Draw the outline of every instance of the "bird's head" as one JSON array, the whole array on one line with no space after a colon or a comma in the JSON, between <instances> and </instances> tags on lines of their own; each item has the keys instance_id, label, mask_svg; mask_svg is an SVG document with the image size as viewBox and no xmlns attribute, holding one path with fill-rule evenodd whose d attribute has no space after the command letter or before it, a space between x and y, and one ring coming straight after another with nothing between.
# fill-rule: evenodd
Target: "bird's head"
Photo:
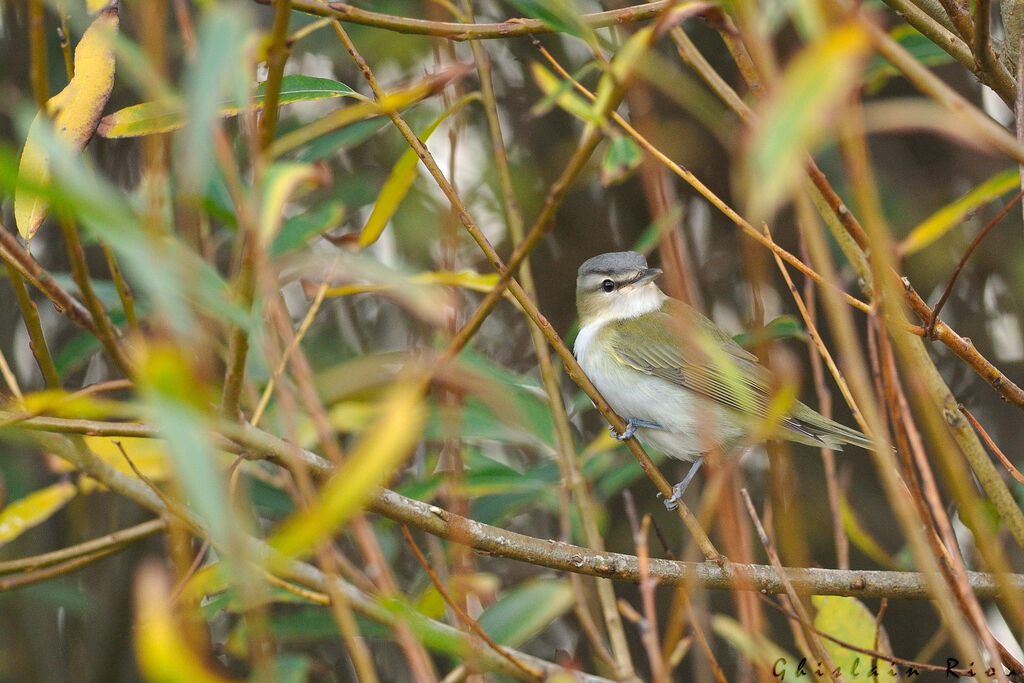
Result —
<instances>
[{"instance_id":1,"label":"bird's head","mask_svg":"<svg viewBox=\"0 0 1024 683\"><path fill-rule=\"evenodd\" d=\"M628 251L601 254L583 262L578 271L576 295L577 309L581 327L595 321L633 318L660 309L666 297L653 281L663 272L659 268L649 268L645 257L637 252Z\"/></svg>"}]
</instances>

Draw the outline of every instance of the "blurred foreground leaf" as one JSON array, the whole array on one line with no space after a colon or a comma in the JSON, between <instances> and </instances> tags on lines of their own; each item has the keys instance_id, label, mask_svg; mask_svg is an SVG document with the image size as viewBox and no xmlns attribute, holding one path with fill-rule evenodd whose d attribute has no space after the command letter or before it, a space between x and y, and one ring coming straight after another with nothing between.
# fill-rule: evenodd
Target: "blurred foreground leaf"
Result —
<instances>
[{"instance_id":1,"label":"blurred foreground leaf","mask_svg":"<svg viewBox=\"0 0 1024 683\"><path fill-rule=\"evenodd\" d=\"M143 349L140 366L140 382L146 402L175 462L177 474L190 502L204 519L215 541L232 547L231 539L240 527L232 508L228 505L226 483L218 461L216 450L211 443L203 410L207 404L208 390L199 380L180 348L170 344L153 343Z\"/></svg>"},{"instance_id":2,"label":"blurred foreground leaf","mask_svg":"<svg viewBox=\"0 0 1024 683\"><path fill-rule=\"evenodd\" d=\"M556 104L567 112L587 122L599 124L603 123L603 119L595 114L591 105L579 95L574 92L572 82L561 78L539 63L535 62L531 64L531 71L535 82L545 97L533 107L532 111L536 116L545 113L550 109L552 103Z\"/></svg>"},{"instance_id":3,"label":"blurred foreground leaf","mask_svg":"<svg viewBox=\"0 0 1024 683\"><path fill-rule=\"evenodd\" d=\"M127 407L123 404L95 396L78 394L61 390L54 389L34 392L25 394L22 398L20 407L27 413L34 415L47 415L52 416L85 419L102 419L123 414Z\"/></svg>"},{"instance_id":4,"label":"blurred foreground leaf","mask_svg":"<svg viewBox=\"0 0 1024 683\"><path fill-rule=\"evenodd\" d=\"M786 68L781 86L767 102L761 119L754 132L745 166L749 210L755 217L764 217L783 204L803 171L805 155L816 147L836 120L836 113L857 86L870 45L866 29L853 22L837 26L800 52Z\"/></svg>"},{"instance_id":5,"label":"blurred foreground leaf","mask_svg":"<svg viewBox=\"0 0 1024 683\"><path fill-rule=\"evenodd\" d=\"M757 328L736 335L732 338L743 347L751 349L762 343L770 342L782 339L795 339L803 341L807 340L807 334L800 319L792 315L782 315Z\"/></svg>"},{"instance_id":6,"label":"blurred foreground leaf","mask_svg":"<svg viewBox=\"0 0 1024 683\"><path fill-rule=\"evenodd\" d=\"M73 498L77 495L78 491L74 484L67 482L60 482L33 492L18 500L12 502L0 511L0 547L16 538L29 529L44 522L61 509Z\"/></svg>"},{"instance_id":7,"label":"blurred foreground leaf","mask_svg":"<svg viewBox=\"0 0 1024 683\"><path fill-rule=\"evenodd\" d=\"M400 384L395 387L381 409L379 418L365 430L354 449L322 489L319 502L283 522L270 543L284 555L293 556L313 551L319 543L329 537L356 513L375 492L390 479L397 467L407 458L420 436L426 415L422 386L418 384Z\"/></svg>"},{"instance_id":8,"label":"blurred foreground leaf","mask_svg":"<svg viewBox=\"0 0 1024 683\"><path fill-rule=\"evenodd\" d=\"M215 673L191 647L185 636L186 632L178 622L172 611L171 591L166 577L161 569L154 565L144 567L137 576L134 593L136 614L135 633L135 649L140 669L147 680L168 683L219 683L230 680Z\"/></svg>"}]
</instances>

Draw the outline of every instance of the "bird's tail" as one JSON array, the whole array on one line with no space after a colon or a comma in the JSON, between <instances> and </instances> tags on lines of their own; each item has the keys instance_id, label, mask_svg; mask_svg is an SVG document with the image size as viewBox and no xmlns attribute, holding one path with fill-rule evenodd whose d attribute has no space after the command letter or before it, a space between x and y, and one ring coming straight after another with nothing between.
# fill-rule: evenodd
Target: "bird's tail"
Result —
<instances>
[{"instance_id":1,"label":"bird's tail","mask_svg":"<svg viewBox=\"0 0 1024 683\"><path fill-rule=\"evenodd\" d=\"M851 445L868 450L873 449L873 441L860 431L847 427L821 415L801 402L787 420L785 426L793 432L803 437L795 440L812 445L817 445L841 451L843 445Z\"/></svg>"}]
</instances>

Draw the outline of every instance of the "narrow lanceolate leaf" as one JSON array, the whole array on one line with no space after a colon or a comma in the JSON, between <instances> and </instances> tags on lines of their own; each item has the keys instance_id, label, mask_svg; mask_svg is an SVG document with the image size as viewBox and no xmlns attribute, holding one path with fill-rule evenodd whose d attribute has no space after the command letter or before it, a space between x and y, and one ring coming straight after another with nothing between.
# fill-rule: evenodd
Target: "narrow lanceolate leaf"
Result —
<instances>
[{"instance_id":1,"label":"narrow lanceolate leaf","mask_svg":"<svg viewBox=\"0 0 1024 683\"><path fill-rule=\"evenodd\" d=\"M112 34L117 28L119 19L116 9L108 9L99 14L83 35L75 51L74 59L75 75L65 88L47 102L46 111L37 114L29 129L19 167L19 184L15 193L15 219L20 235L27 240L31 239L47 214L48 205L40 190L46 188L50 178L49 155L40 140L42 133L41 128L52 124L60 140L76 151L83 149L95 131L103 109L108 101L113 84L115 63Z\"/></svg>"},{"instance_id":2,"label":"narrow lanceolate leaf","mask_svg":"<svg viewBox=\"0 0 1024 683\"><path fill-rule=\"evenodd\" d=\"M47 520L58 511L78 493L76 488L71 482L60 482L34 492L4 507L0 512L0 545L6 544L27 530Z\"/></svg>"},{"instance_id":3,"label":"narrow lanceolate leaf","mask_svg":"<svg viewBox=\"0 0 1024 683\"><path fill-rule=\"evenodd\" d=\"M410 147L402 155L393 168L380 193L372 211L359 237L359 247L366 247L377 240L402 201L408 193L416 177L418 158L416 150ZM457 112L464 106L477 97L474 93L462 97L446 110L419 134L419 139L426 142L432 134L443 121Z\"/></svg>"},{"instance_id":4,"label":"narrow lanceolate leaf","mask_svg":"<svg viewBox=\"0 0 1024 683\"><path fill-rule=\"evenodd\" d=\"M480 274L474 271L441 271L428 271L416 274L403 280L397 280L388 283L358 284L343 285L329 288L326 293L326 297L339 297L368 292L385 291L392 289L406 288L410 285L442 285L460 287L474 291L486 293L495 287L500 279L497 273Z\"/></svg>"},{"instance_id":5,"label":"narrow lanceolate leaf","mask_svg":"<svg viewBox=\"0 0 1024 683\"><path fill-rule=\"evenodd\" d=\"M212 443L203 411L210 392L201 382L186 353L175 345L154 343L139 348L139 384L153 423L160 430L189 503L205 519L214 541L228 545L240 527L228 500L226 483Z\"/></svg>"},{"instance_id":6,"label":"narrow lanceolate leaf","mask_svg":"<svg viewBox=\"0 0 1024 683\"><path fill-rule=\"evenodd\" d=\"M335 474L323 487L319 502L284 521L271 541L272 545L285 555L293 556L314 551L319 543L328 538L355 514L376 491L390 479L395 470L410 454L421 434L426 417L426 407L421 386L416 384L398 385L381 409L380 417L365 430L355 448Z\"/></svg>"},{"instance_id":7,"label":"narrow lanceolate leaf","mask_svg":"<svg viewBox=\"0 0 1024 683\"><path fill-rule=\"evenodd\" d=\"M127 107L104 117L97 128L98 135L109 138L132 137L167 132L179 129L185 124L185 106L179 101L150 101ZM302 101L313 101L355 95L354 91L343 83L329 79L294 74L283 77L279 105L284 105ZM255 111L262 110L265 84L260 82L249 106ZM219 111L221 117L231 117L240 114L241 107L226 102Z\"/></svg>"},{"instance_id":8,"label":"narrow lanceolate leaf","mask_svg":"<svg viewBox=\"0 0 1024 683\"><path fill-rule=\"evenodd\" d=\"M900 251L904 256L918 252L939 239L965 219L967 215L981 206L1017 188L1019 181L1018 171L1014 169L996 174L963 196L940 209L914 228L900 245Z\"/></svg>"},{"instance_id":9,"label":"narrow lanceolate leaf","mask_svg":"<svg viewBox=\"0 0 1024 683\"><path fill-rule=\"evenodd\" d=\"M750 212L756 216L765 216L784 203L802 173L805 155L821 144L836 119L835 115L856 87L870 51L869 38L864 28L854 23L847 23L834 28L796 56L786 68L781 84L765 107L760 123L754 133L745 163L744 169Z\"/></svg>"},{"instance_id":10,"label":"narrow lanceolate leaf","mask_svg":"<svg viewBox=\"0 0 1024 683\"><path fill-rule=\"evenodd\" d=\"M864 649L888 651L887 640L884 633L876 633L878 628L874 615L857 598L840 596L812 596L811 600L818 612L813 623L817 630L832 637L820 639L831 659L847 680L855 679L861 676L873 676L868 673L877 663L877 677L873 680L884 681L898 681L895 670L881 662L875 662L868 656L842 646L830 638Z\"/></svg>"}]
</instances>

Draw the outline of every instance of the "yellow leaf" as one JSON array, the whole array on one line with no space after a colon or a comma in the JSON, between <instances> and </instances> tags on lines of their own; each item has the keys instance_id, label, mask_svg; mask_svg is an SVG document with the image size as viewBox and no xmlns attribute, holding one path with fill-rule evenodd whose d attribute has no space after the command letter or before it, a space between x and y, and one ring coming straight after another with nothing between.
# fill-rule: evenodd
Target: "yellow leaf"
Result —
<instances>
[{"instance_id":1,"label":"yellow leaf","mask_svg":"<svg viewBox=\"0 0 1024 683\"><path fill-rule=\"evenodd\" d=\"M960 224L968 214L983 205L1017 188L1019 181L1018 171L1013 169L996 174L963 196L940 209L914 228L903 241L899 248L901 254L908 255L918 252L939 239L950 230Z\"/></svg>"},{"instance_id":2,"label":"yellow leaf","mask_svg":"<svg viewBox=\"0 0 1024 683\"><path fill-rule=\"evenodd\" d=\"M380 417L363 432L357 444L345 461L323 487L319 500L309 508L299 512L284 521L271 540L271 544L284 555L293 556L314 551L319 543L328 538L355 514L376 491L390 479L395 469L409 456L421 433L426 419L426 408L422 384L404 384L396 387L380 409Z\"/></svg>"},{"instance_id":3,"label":"yellow leaf","mask_svg":"<svg viewBox=\"0 0 1024 683\"><path fill-rule=\"evenodd\" d=\"M856 598L843 596L816 596L810 597L817 611L814 623L816 629L843 642L860 648L873 650L879 648L876 638L877 625L874 615ZM874 662L871 657L843 647L829 638L821 638L822 642L831 659L847 680L855 679L862 675L867 677ZM884 662L879 661L877 665L878 669L876 681L894 681L898 680L894 670ZM887 648L884 645L886 641L885 637L878 639L884 652Z\"/></svg>"},{"instance_id":4,"label":"yellow leaf","mask_svg":"<svg viewBox=\"0 0 1024 683\"><path fill-rule=\"evenodd\" d=\"M116 445L119 441L137 470L150 481L159 482L168 480L172 474L172 464L165 440L136 437L112 437L84 436L85 441L90 450L105 462L122 473L133 478L138 476ZM75 471L74 467L61 458L53 457L47 460L47 466L50 471L61 473ZM84 476L79 482L80 493L86 494L105 489L98 481ZM229 454L223 454L225 467L231 462Z\"/></svg>"},{"instance_id":5,"label":"yellow leaf","mask_svg":"<svg viewBox=\"0 0 1024 683\"><path fill-rule=\"evenodd\" d=\"M78 493L76 488L71 482L61 482L31 493L0 510L0 546L19 536L25 531L45 521L58 511Z\"/></svg>"},{"instance_id":6,"label":"yellow leaf","mask_svg":"<svg viewBox=\"0 0 1024 683\"><path fill-rule=\"evenodd\" d=\"M416 275L410 279L414 282L424 284L434 284L460 287L480 292L488 292L496 286L500 279L497 273L480 274L474 271L465 270L455 272L442 270L425 272Z\"/></svg>"},{"instance_id":7,"label":"yellow leaf","mask_svg":"<svg viewBox=\"0 0 1024 683\"><path fill-rule=\"evenodd\" d=\"M203 657L192 649L185 637L185 631L172 612L171 588L163 570L154 564L143 566L136 578L134 593L136 609L135 638L135 648L140 670L147 680L168 683L217 683L230 680L217 674L203 661Z\"/></svg>"},{"instance_id":8,"label":"yellow leaf","mask_svg":"<svg viewBox=\"0 0 1024 683\"><path fill-rule=\"evenodd\" d=\"M44 415L84 419L98 419L124 415L126 408L124 404L89 395L78 395L60 390L44 390L24 395L20 403L21 408L27 413L34 415Z\"/></svg>"},{"instance_id":9,"label":"yellow leaf","mask_svg":"<svg viewBox=\"0 0 1024 683\"><path fill-rule=\"evenodd\" d=\"M135 475L121 450L123 448L131 462L145 476L154 481L163 481L171 476L171 463L166 442L160 439L133 437L109 437L85 436L85 441L90 450L110 465L126 474Z\"/></svg>"},{"instance_id":10,"label":"yellow leaf","mask_svg":"<svg viewBox=\"0 0 1024 683\"><path fill-rule=\"evenodd\" d=\"M353 401L342 401L332 406L328 412L328 419L330 424L337 432L345 434L352 433L365 428L372 420L377 413L379 406L373 402L351 400ZM297 428L296 441L301 447L308 448L313 446L317 440L317 432L311 419L307 419Z\"/></svg>"},{"instance_id":11,"label":"yellow leaf","mask_svg":"<svg viewBox=\"0 0 1024 683\"><path fill-rule=\"evenodd\" d=\"M372 211L359 237L359 247L364 248L377 240L411 187L416 177L418 158L416 150L410 147L400 157L383 186ZM471 101L480 97L476 92L462 97L446 110L434 121L418 134L419 139L426 142L439 125L447 118L454 114Z\"/></svg>"},{"instance_id":12,"label":"yellow leaf","mask_svg":"<svg viewBox=\"0 0 1024 683\"><path fill-rule=\"evenodd\" d=\"M20 234L27 241L33 237L47 214L48 205L40 192L50 183L49 156L41 140L41 127L48 125L47 114L52 116L57 138L76 151L83 149L95 131L113 86L115 61L112 34L117 29L119 19L116 9L107 9L99 14L83 35L76 48L74 56L75 75L64 89L48 101L45 114L41 112L37 114L29 129L19 166L19 184L15 192L15 220Z\"/></svg>"},{"instance_id":13,"label":"yellow leaf","mask_svg":"<svg viewBox=\"0 0 1024 683\"><path fill-rule=\"evenodd\" d=\"M416 274L401 282L393 282L386 284L353 284L329 288L325 295L329 297L338 297L361 293L377 291L385 291L404 287L409 284L426 285L439 285L454 286L484 293L488 292L496 286L499 280L498 273L482 274L472 271L428 271Z\"/></svg>"},{"instance_id":14,"label":"yellow leaf","mask_svg":"<svg viewBox=\"0 0 1024 683\"><path fill-rule=\"evenodd\" d=\"M542 65L536 62L531 64L531 70L534 80L538 87L547 97L533 107L533 114L543 114L549 107L549 102L553 102L569 113L589 123L602 125L603 121L600 117L596 117L592 106L572 91L572 84L568 81L561 79Z\"/></svg>"}]
</instances>

